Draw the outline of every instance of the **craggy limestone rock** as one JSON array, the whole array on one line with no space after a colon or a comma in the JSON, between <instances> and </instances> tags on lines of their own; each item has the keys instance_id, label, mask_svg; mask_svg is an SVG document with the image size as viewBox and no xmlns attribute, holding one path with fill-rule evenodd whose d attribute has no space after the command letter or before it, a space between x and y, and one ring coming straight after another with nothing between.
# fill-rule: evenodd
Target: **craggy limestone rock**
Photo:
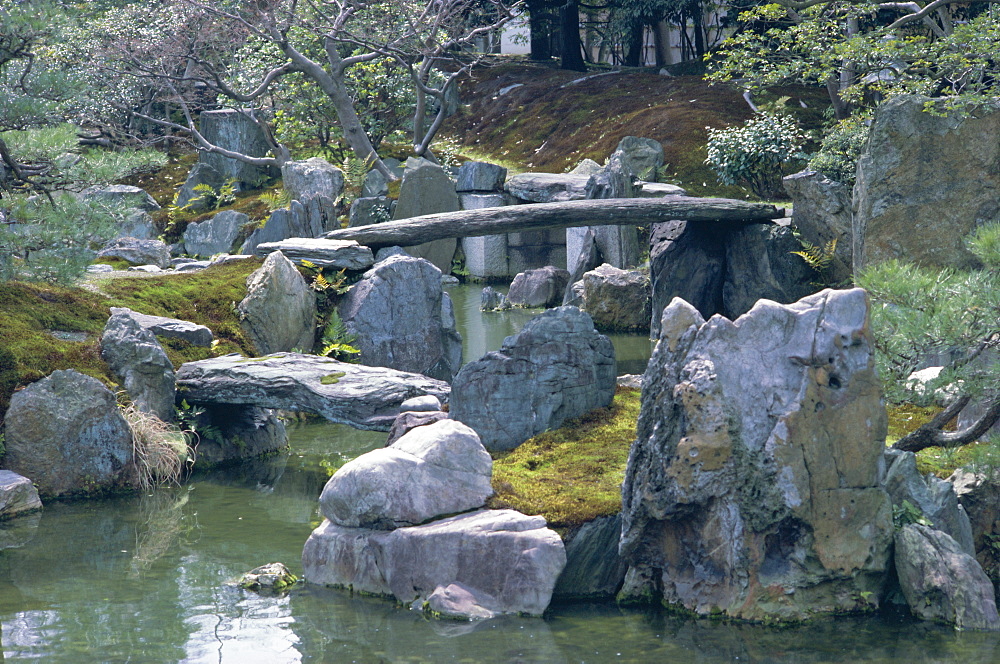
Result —
<instances>
[{"instance_id":1,"label":"craggy limestone rock","mask_svg":"<svg viewBox=\"0 0 1000 664\"><path fill-rule=\"evenodd\" d=\"M706 322L690 304L676 298L663 313L660 339L643 379L642 407L623 486L623 529L620 552L631 567L622 598L659 600L705 615L716 613L747 619L801 619L814 614L864 608L863 597L876 604L887 566L892 536L891 503L880 483L887 420L875 368L865 291L823 291L786 307L763 300L736 322L717 316Z\"/></svg>"},{"instance_id":2,"label":"craggy limestone rock","mask_svg":"<svg viewBox=\"0 0 1000 664\"><path fill-rule=\"evenodd\" d=\"M434 518L481 508L493 493L491 486L492 459L473 430L459 422L447 419L413 429L389 446L371 451L350 461L339 469L326 484L320 498L320 508L324 517L339 526L387 530L424 523Z\"/></svg>"},{"instance_id":3,"label":"craggy limestone rock","mask_svg":"<svg viewBox=\"0 0 1000 664\"><path fill-rule=\"evenodd\" d=\"M315 333L316 300L314 294L293 264L279 250L269 254L260 268L247 277L247 296L236 306L243 328L261 355L298 349L310 352L313 346Z\"/></svg>"},{"instance_id":4,"label":"craggy limestone rock","mask_svg":"<svg viewBox=\"0 0 1000 664\"><path fill-rule=\"evenodd\" d=\"M565 565L566 557L562 541L541 516L526 516L512 510L482 510L417 526L380 531L338 526L327 520L313 532L304 547L302 560L305 579L310 583L351 588L355 591L394 597L397 601L419 607L428 602L428 609L454 617L485 618L501 614L541 615L548 606L557 577Z\"/></svg>"},{"instance_id":5,"label":"craggy limestone rock","mask_svg":"<svg viewBox=\"0 0 1000 664\"><path fill-rule=\"evenodd\" d=\"M217 191L225 182L223 176L212 166L203 162L198 162L192 168L184 184L178 193L174 203L179 207L187 207L193 211L204 211L209 209L210 205L209 200L203 197L200 191L194 189L199 185L208 185Z\"/></svg>"},{"instance_id":6,"label":"craggy limestone rock","mask_svg":"<svg viewBox=\"0 0 1000 664\"><path fill-rule=\"evenodd\" d=\"M361 362L370 366L382 366L404 371L419 373L442 380L451 380L460 367L462 360L461 338L456 329L451 300L442 290L440 271L427 260L402 255L390 257L379 262L352 286L339 305L339 314L349 332L356 337L355 345L361 352Z\"/></svg>"},{"instance_id":7,"label":"craggy limestone rock","mask_svg":"<svg viewBox=\"0 0 1000 664\"><path fill-rule=\"evenodd\" d=\"M977 561L963 550L957 542L945 533L919 524L906 524L895 536L895 562L900 585L912 613L919 618L953 624L959 629L1000 630L1000 618L997 611L993 586Z\"/></svg>"},{"instance_id":8,"label":"craggy limestone rock","mask_svg":"<svg viewBox=\"0 0 1000 664\"><path fill-rule=\"evenodd\" d=\"M318 194L308 198L304 201L292 200L288 208L275 209L266 221L263 226L253 231L240 248L241 254L254 254L259 244L280 242L290 238L315 238L329 231L340 227L337 218L337 210L333 198Z\"/></svg>"},{"instance_id":9,"label":"craggy limestone rock","mask_svg":"<svg viewBox=\"0 0 1000 664\"><path fill-rule=\"evenodd\" d=\"M541 268L525 271L517 274L511 284L506 298L512 305L530 308L543 307L551 307L560 305L568 283L570 275L568 271L552 266L546 266Z\"/></svg>"},{"instance_id":10,"label":"craggy limestone rock","mask_svg":"<svg viewBox=\"0 0 1000 664\"><path fill-rule=\"evenodd\" d=\"M582 200L586 198L586 188L591 174L520 173L510 176L506 181L504 189L510 194L521 201L531 203L563 202L573 200Z\"/></svg>"},{"instance_id":11,"label":"craggy limestone rock","mask_svg":"<svg viewBox=\"0 0 1000 664\"><path fill-rule=\"evenodd\" d=\"M622 270L605 263L583 275L584 297L587 313L592 317L595 327L601 331L621 331L646 330L650 322L650 282L647 276L637 271Z\"/></svg>"},{"instance_id":12,"label":"craggy limestone rock","mask_svg":"<svg viewBox=\"0 0 1000 664\"><path fill-rule=\"evenodd\" d=\"M497 451L513 449L537 433L561 426L565 420L611 404L615 390L615 370L614 349L609 339L597 333L589 316L574 307L559 307L547 311L529 321L519 334L506 338L501 348L465 365L454 379L450 407L451 417L467 424L477 432L488 450Z\"/></svg>"},{"instance_id":13,"label":"craggy limestone rock","mask_svg":"<svg viewBox=\"0 0 1000 664\"><path fill-rule=\"evenodd\" d=\"M101 356L117 379L121 381L125 391L139 410L153 415L165 422L172 422L174 418L175 386L174 367L152 332L144 328L126 312L114 312L106 323L101 340Z\"/></svg>"},{"instance_id":14,"label":"craggy limestone rock","mask_svg":"<svg viewBox=\"0 0 1000 664\"><path fill-rule=\"evenodd\" d=\"M0 470L0 520L5 520L23 514L41 509L42 505L37 490L29 479L9 470Z\"/></svg>"},{"instance_id":15,"label":"craggy limestone rock","mask_svg":"<svg viewBox=\"0 0 1000 664\"><path fill-rule=\"evenodd\" d=\"M113 393L98 380L71 370L59 370L13 394L5 419L6 454L3 459L3 467L28 478L37 485L40 495L53 497L102 491L119 487L128 482L130 462L132 458L132 438L128 425L120 413Z\"/></svg>"},{"instance_id":16,"label":"craggy limestone rock","mask_svg":"<svg viewBox=\"0 0 1000 664\"><path fill-rule=\"evenodd\" d=\"M230 109L223 110L201 111L199 118L199 127L201 132L210 143L228 150L254 157L269 156L270 147L262 129L252 117L254 111ZM257 166L230 158L218 153L200 152L199 162L208 164L215 169L223 183L234 179L241 189L257 187L266 178L279 176L278 168Z\"/></svg>"},{"instance_id":17,"label":"craggy limestone rock","mask_svg":"<svg viewBox=\"0 0 1000 664\"><path fill-rule=\"evenodd\" d=\"M914 95L899 95L876 108L865 148L858 159L858 173L853 196L853 266L856 273L866 266L895 258L927 266L950 267L961 269L979 267L979 261L964 244L965 237L977 227L1000 219L1000 106L975 108L965 120L954 114L939 116L923 111L928 98Z\"/></svg>"}]
</instances>

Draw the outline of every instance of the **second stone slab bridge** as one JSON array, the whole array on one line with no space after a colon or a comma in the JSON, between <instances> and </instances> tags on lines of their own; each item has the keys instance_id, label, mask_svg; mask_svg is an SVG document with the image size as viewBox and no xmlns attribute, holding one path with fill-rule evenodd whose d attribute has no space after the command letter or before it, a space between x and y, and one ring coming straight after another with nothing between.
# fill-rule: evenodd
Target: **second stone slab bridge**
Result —
<instances>
[{"instance_id":1,"label":"second stone slab bridge","mask_svg":"<svg viewBox=\"0 0 1000 664\"><path fill-rule=\"evenodd\" d=\"M608 225L629 225L640 226L676 220L700 222L734 222L759 223L783 217L784 211L769 204L719 198L699 198L684 196L666 196L654 199L627 198L623 199L601 199L506 206L427 215L372 225L347 228L328 232L323 237L333 240L352 241L374 248L393 246L410 246L441 239L483 236L545 229Z\"/></svg>"}]
</instances>

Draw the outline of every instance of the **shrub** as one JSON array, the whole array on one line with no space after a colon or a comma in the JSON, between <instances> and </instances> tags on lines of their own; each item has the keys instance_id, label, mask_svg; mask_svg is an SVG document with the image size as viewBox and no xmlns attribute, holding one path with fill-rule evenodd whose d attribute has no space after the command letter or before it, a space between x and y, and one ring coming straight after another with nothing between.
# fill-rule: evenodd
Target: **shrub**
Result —
<instances>
[{"instance_id":1,"label":"shrub","mask_svg":"<svg viewBox=\"0 0 1000 664\"><path fill-rule=\"evenodd\" d=\"M865 117L852 117L838 122L823 139L819 150L809 161L808 168L822 173L829 178L847 185L853 185L856 178L857 161L867 140L869 128Z\"/></svg>"},{"instance_id":2,"label":"shrub","mask_svg":"<svg viewBox=\"0 0 1000 664\"><path fill-rule=\"evenodd\" d=\"M706 128L709 136L707 147L708 156L705 162L712 169L723 184L741 184L749 187L759 198L768 199L782 196L781 178L783 165L790 160L803 158L801 151L805 138L801 132L795 119L786 115L763 112L745 122L742 126L719 129Z\"/></svg>"}]
</instances>

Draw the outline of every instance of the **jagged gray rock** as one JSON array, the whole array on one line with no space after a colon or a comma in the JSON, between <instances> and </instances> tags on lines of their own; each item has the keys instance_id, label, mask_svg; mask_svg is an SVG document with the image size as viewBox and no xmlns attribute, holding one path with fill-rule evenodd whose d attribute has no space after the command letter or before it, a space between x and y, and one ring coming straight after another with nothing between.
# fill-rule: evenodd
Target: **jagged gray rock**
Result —
<instances>
[{"instance_id":1,"label":"jagged gray rock","mask_svg":"<svg viewBox=\"0 0 1000 664\"><path fill-rule=\"evenodd\" d=\"M267 256L262 266L247 277L247 296L236 306L242 326L260 355L298 349L308 351L312 349L315 333L316 300L314 294L295 267L279 250Z\"/></svg>"},{"instance_id":2,"label":"jagged gray rock","mask_svg":"<svg viewBox=\"0 0 1000 664\"><path fill-rule=\"evenodd\" d=\"M81 199L96 202L121 209L127 209L132 208L147 211L160 210L160 205L144 190L136 186L115 184L117 185L96 185L83 190L80 194Z\"/></svg>"},{"instance_id":3,"label":"jagged gray rock","mask_svg":"<svg viewBox=\"0 0 1000 664\"><path fill-rule=\"evenodd\" d=\"M120 258L136 265L154 265L159 268L164 269L170 267L170 257L169 250L163 242L158 240L144 240L128 237L118 237L107 243L98 253L98 257L107 257Z\"/></svg>"},{"instance_id":4,"label":"jagged gray rock","mask_svg":"<svg viewBox=\"0 0 1000 664\"><path fill-rule=\"evenodd\" d=\"M648 277L640 272L621 270L606 263L583 275L584 300L586 304L586 310L593 320L596 328L601 331L625 331L646 330L650 323L650 282Z\"/></svg>"},{"instance_id":5,"label":"jagged gray rock","mask_svg":"<svg viewBox=\"0 0 1000 664\"><path fill-rule=\"evenodd\" d=\"M430 214L452 212L460 210L460 204L453 181L442 167L425 159L408 158L401 182L397 204L393 216L393 220L401 220ZM412 256L427 259L445 274L450 274L452 261L457 247L457 241L454 237L411 246L407 250Z\"/></svg>"},{"instance_id":6,"label":"jagged gray rock","mask_svg":"<svg viewBox=\"0 0 1000 664\"><path fill-rule=\"evenodd\" d=\"M480 310L486 312L510 310L511 306L505 295L497 291L491 287L487 286L483 290L481 294L480 305Z\"/></svg>"},{"instance_id":7,"label":"jagged gray rock","mask_svg":"<svg viewBox=\"0 0 1000 664\"><path fill-rule=\"evenodd\" d=\"M618 543L621 533L621 513L612 516L600 517L583 525L566 544L567 563L556 584L553 594L558 600L606 600L614 598L622 586L628 567L618 553Z\"/></svg>"},{"instance_id":8,"label":"jagged gray rock","mask_svg":"<svg viewBox=\"0 0 1000 664\"><path fill-rule=\"evenodd\" d=\"M199 185L207 185L218 191L225 181L222 175L212 165L202 162L198 162L192 168L184 184L178 193L175 202L178 207L188 206L192 211L203 211L209 209L210 203L208 199L202 196L201 192L194 190Z\"/></svg>"},{"instance_id":9,"label":"jagged gray rock","mask_svg":"<svg viewBox=\"0 0 1000 664\"><path fill-rule=\"evenodd\" d=\"M507 169L501 166L485 162L475 161L466 161L461 164L457 177L456 192L485 192L502 191L507 174Z\"/></svg>"},{"instance_id":10,"label":"jagged gray rock","mask_svg":"<svg viewBox=\"0 0 1000 664\"><path fill-rule=\"evenodd\" d=\"M817 276L802 257L791 253L803 249L789 228L772 224L749 224L731 232L726 245L726 275L722 290L723 298L723 314L732 320L750 310L759 299L767 299L783 304L789 304L818 290L813 283Z\"/></svg>"},{"instance_id":11,"label":"jagged gray rock","mask_svg":"<svg viewBox=\"0 0 1000 664\"><path fill-rule=\"evenodd\" d=\"M143 314L124 307L110 307L111 314L126 314L143 328L150 331L155 335L164 337L181 339L193 345L207 347L211 346L213 339L213 333L207 326L177 319Z\"/></svg>"},{"instance_id":12,"label":"jagged gray rock","mask_svg":"<svg viewBox=\"0 0 1000 664\"><path fill-rule=\"evenodd\" d=\"M636 179L656 181L657 171L664 163L664 151L662 146L659 142L652 139L632 136L626 136L619 143L614 153L619 156L623 165Z\"/></svg>"},{"instance_id":13,"label":"jagged gray rock","mask_svg":"<svg viewBox=\"0 0 1000 664\"><path fill-rule=\"evenodd\" d=\"M849 186L830 179L818 172L805 170L783 178L782 182L793 203L792 223L804 240L821 249L826 248L831 242L835 243L835 250L825 276L832 283L838 283L852 279L852 192Z\"/></svg>"},{"instance_id":14,"label":"jagged gray rock","mask_svg":"<svg viewBox=\"0 0 1000 664\"><path fill-rule=\"evenodd\" d=\"M392 211L392 200L385 196L378 196L374 197L359 197L350 206L348 227L361 226L386 222L391 219Z\"/></svg>"},{"instance_id":15,"label":"jagged gray rock","mask_svg":"<svg viewBox=\"0 0 1000 664\"><path fill-rule=\"evenodd\" d=\"M919 618L953 624L960 629L1000 630L1000 623L995 600L994 588L977 561L963 550L955 540L941 531L917 524L906 524L895 536L895 562L900 585L912 613Z\"/></svg>"},{"instance_id":16,"label":"jagged gray rock","mask_svg":"<svg viewBox=\"0 0 1000 664\"><path fill-rule=\"evenodd\" d=\"M263 226L253 231L240 248L241 254L254 254L257 246L264 243L277 242L291 238L315 238L335 228L339 228L336 206L331 198L317 194L303 201L293 200L287 208L274 210L266 221Z\"/></svg>"},{"instance_id":17,"label":"jagged gray rock","mask_svg":"<svg viewBox=\"0 0 1000 664\"><path fill-rule=\"evenodd\" d=\"M417 374L341 362L321 356L286 353L277 353L266 357L249 358L233 355L186 363L177 369L176 375L179 394L190 403L255 405L264 408L311 412L320 415L333 422L344 423L359 429L387 431L400 411L399 405L409 398L430 394L446 402L451 388L446 383Z\"/></svg>"},{"instance_id":18,"label":"jagged gray rock","mask_svg":"<svg viewBox=\"0 0 1000 664\"><path fill-rule=\"evenodd\" d=\"M506 298L512 305L530 308L560 306L570 275L568 271L552 266L546 266L541 268L525 271L517 274L511 284Z\"/></svg>"},{"instance_id":19,"label":"jagged gray rock","mask_svg":"<svg viewBox=\"0 0 1000 664\"><path fill-rule=\"evenodd\" d=\"M565 563L565 551L559 535L547 528L543 516L526 516L512 510L482 510L417 526L381 531L340 527L327 520L312 533L305 545L302 560L305 579L310 583L351 588L355 591L394 597L397 601L418 606L427 601L435 611L468 618L485 618L500 614L541 615L548 606L556 580Z\"/></svg>"},{"instance_id":20,"label":"jagged gray rock","mask_svg":"<svg viewBox=\"0 0 1000 664\"><path fill-rule=\"evenodd\" d=\"M42 505L38 492L29 479L9 470L0 470L0 520L5 520L23 514L41 509Z\"/></svg>"},{"instance_id":21,"label":"jagged gray rock","mask_svg":"<svg viewBox=\"0 0 1000 664\"><path fill-rule=\"evenodd\" d=\"M676 196L674 195L687 196L686 190L679 186L665 183L645 182L639 182L637 185L638 190L635 194L636 197L643 198L661 198L667 196Z\"/></svg>"},{"instance_id":22,"label":"jagged gray rock","mask_svg":"<svg viewBox=\"0 0 1000 664\"><path fill-rule=\"evenodd\" d=\"M394 421L389 431L386 443L387 447L407 433L415 428L432 424L435 422L449 418L448 413L441 411L416 411L402 410L406 407L401 405L401 412Z\"/></svg>"},{"instance_id":23,"label":"jagged gray rock","mask_svg":"<svg viewBox=\"0 0 1000 664\"><path fill-rule=\"evenodd\" d=\"M105 326L101 340L101 356L117 379L121 381L126 392L139 411L154 415L164 422L172 422L174 418L175 387L173 365L152 332L140 325L128 312L113 312Z\"/></svg>"},{"instance_id":24,"label":"jagged gray rock","mask_svg":"<svg viewBox=\"0 0 1000 664\"><path fill-rule=\"evenodd\" d=\"M281 169L284 190L290 195L291 199L303 202L315 196L324 196L335 201L340 196L344 188L344 176L343 171L320 157L313 157L303 161L291 161L284 163Z\"/></svg>"},{"instance_id":25,"label":"jagged gray rock","mask_svg":"<svg viewBox=\"0 0 1000 664\"><path fill-rule=\"evenodd\" d=\"M615 372L614 349L609 339L597 333L589 316L574 307L559 307L547 311L529 321L519 334L506 338L501 348L465 365L454 379L450 410L452 418L469 425L479 434L485 447L493 452L512 449L540 432L561 426L565 420L611 404L615 390Z\"/></svg>"},{"instance_id":26,"label":"jagged gray rock","mask_svg":"<svg viewBox=\"0 0 1000 664\"><path fill-rule=\"evenodd\" d=\"M379 262L351 287L338 306L340 317L348 330L356 339L355 345L361 352L361 362L370 366L381 366L422 374L442 380L451 380L460 367L462 360L461 338L456 329L451 299L442 291L440 270L426 260L403 255L393 256Z\"/></svg>"},{"instance_id":27,"label":"jagged gray rock","mask_svg":"<svg viewBox=\"0 0 1000 664\"><path fill-rule=\"evenodd\" d=\"M356 270L364 270L374 265L374 257L370 248L353 241L328 240L320 238L291 238L277 242L262 243L254 249L256 256L266 256L278 250L288 259L297 265L307 260L320 268Z\"/></svg>"},{"instance_id":28,"label":"jagged gray rock","mask_svg":"<svg viewBox=\"0 0 1000 664\"><path fill-rule=\"evenodd\" d=\"M561 202L575 200L582 200L586 198L586 187L590 178L589 174L522 173L510 176L506 182L504 188L508 193L524 202L537 203Z\"/></svg>"},{"instance_id":29,"label":"jagged gray rock","mask_svg":"<svg viewBox=\"0 0 1000 664\"><path fill-rule=\"evenodd\" d=\"M825 612L838 612L876 605L887 568L892 537L891 503L880 483L887 418L875 367L866 292L854 289L846 291L826 290L788 306L762 301L735 322L716 315L706 322L693 306L676 298L662 314L661 335L643 379L641 411L623 485L623 528L620 553L630 566L624 599L661 601L702 614L719 614L754 620L794 620Z\"/></svg>"},{"instance_id":30,"label":"jagged gray rock","mask_svg":"<svg viewBox=\"0 0 1000 664\"><path fill-rule=\"evenodd\" d=\"M128 482L128 470L132 456L132 437L128 425L119 411L114 394L96 379L71 370L59 370L13 394L5 418L5 437L6 453L3 460L4 467L30 479L44 498L103 491L120 487Z\"/></svg>"},{"instance_id":31,"label":"jagged gray rock","mask_svg":"<svg viewBox=\"0 0 1000 664\"><path fill-rule=\"evenodd\" d=\"M715 225L695 224L683 221L673 221L652 225L650 241L650 268L652 295L651 339L659 339L661 315L667 305L675 298L679 298L693 305L705 319L722 311L722 290L725 277L726 255L726 238L729 229L720 229Z\"/></svg>"},{"instance_id":32,"label":"jagged gray rock","mask_svg":"<svg viewBox=\"0 0 1000 664\"><path fill-rule=\"evenodd\" d=\"M185 230L183 237L185 252L193 256L210 257L217 254L229 253L243 226L249 222L247 215L233 210L226 210L204 221L189 224Z\"/></svg>"},{"instance_id":33,"label":"jagged gray rock","mask_svg":"<svg viewBox=\"0 0 1000 664\"><path fill-rule=\"evenodd\" d=\"M206 140L219 147L253 157L264 157L270 153L270 146L262 130L253 118L253 111L249 110L223 109L225 110L201 111L199 118L199 129ZM270 177L276 177L281 173L277 168L257 166L230 158L218 153L199 152L199 162L209 164L217 171L223 183L234 179L240 188L253 188L259 186L262 181Z\"/></svg>"},{"instance_id":34,"label":"jagged gray rock","mask_svg":"<svg viewBox=\"0 0 1000 664\"><path fill-rule=\"evenodd\" d=\"M373 450L350 461L339 469L326 484L320 498L320 508L324 517L339 526L387 530L424 523L434 518L481 508L493 493L490 483L493 462L473 430L457 421L446 419L413 429L387 447Z\"/></svg>"},{"instance_id":35,"label":"jagged gray rock","mask_svg":"<svg viewBox=\"0 0 1000 664\"><path fill-rule=\"evenodd\" d=\"M197 429L204 431L210 431L214 434L201 436L198 443L196 462L197 467L211 466L260 457L289 447L285 424L269 409L250 405L204 404L198 409L202 411L196 418Z\"/></svg>"}]
</instances>

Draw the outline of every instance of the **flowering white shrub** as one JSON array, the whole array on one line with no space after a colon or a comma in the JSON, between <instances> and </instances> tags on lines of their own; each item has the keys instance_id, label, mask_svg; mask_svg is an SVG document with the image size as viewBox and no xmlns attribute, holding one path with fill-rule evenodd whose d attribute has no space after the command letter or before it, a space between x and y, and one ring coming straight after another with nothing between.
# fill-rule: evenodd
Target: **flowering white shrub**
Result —
<instances>
[{"instance_id":1,"label":"flowering white shrub","mask_svg":"<svg viewBox=\"0 0 1000 664\"><path fill-rule=\"evenodd\" d=\"M761 112L740 126L721 129L706 128L709 136L707 146L708 156L705 163L709 165L723 184L746 184L759 198L768 199L781 195L782 166L787 160L804 158L801 151L805 138L801 132L795 119L790 116Z\"/></svg>"}]
</instances>

